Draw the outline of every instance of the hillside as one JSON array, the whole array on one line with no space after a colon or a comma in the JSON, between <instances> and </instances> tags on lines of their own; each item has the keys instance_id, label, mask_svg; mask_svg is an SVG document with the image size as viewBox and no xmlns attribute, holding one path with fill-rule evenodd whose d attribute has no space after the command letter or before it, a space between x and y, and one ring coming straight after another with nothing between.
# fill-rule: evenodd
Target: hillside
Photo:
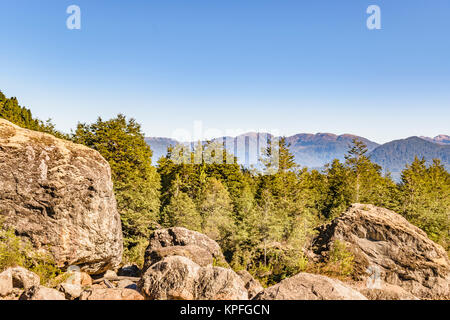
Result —
<instances>
[{"instance_id":1,"label":"hillside","mask_svg":"<svg viewBox=\"0 0 450 320\"><path fill-rule=\"evenodd\" d=\"M432 159L436 158L440 159L446 170L450 170L450 145L443 145L431 142L418 137L410 137L405 139L397 140L389 142L378 147L370 153L371 160L380 165L386 170L390 171L396 180L399 178L400 172L404 169L405 165L411 163L414 159L414 157L425 158L428 164L432 162Z\"/></svg>"}]
</instances>

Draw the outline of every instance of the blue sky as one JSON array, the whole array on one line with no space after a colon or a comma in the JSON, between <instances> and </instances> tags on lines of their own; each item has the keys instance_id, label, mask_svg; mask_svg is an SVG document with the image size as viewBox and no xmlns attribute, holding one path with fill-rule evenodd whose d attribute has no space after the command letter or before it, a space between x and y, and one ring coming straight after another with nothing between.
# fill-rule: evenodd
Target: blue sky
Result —
<instances>
[{"instance_id":1,"label":"blue sky","mask_svg":"<svg viewBox=\"0 0 450 320\"><path fill-rule=\"evenodd\" d=\"M106 118L122 113L137 119L147 136L171 136L174 130L180 128L192 130L194 120L202 120L204 128L252 130L276 130L285 135L306 132L354 133L380 142L416 135L449 134L450 106L450 0L418 1L370 1L206 0L148 0L144 1L60 0L0 0L0 35L2 42L0 53L0 89L8 96L17 96L21 104L31 108L34 114L43 119L52 118L59 129L69 132L79 122L93 122L99 116ZM381 7L382 30L368 30L366 26L366 9L371 3ZM66 8L73 3L81 8L81 30L67 30L66 25Z\"/></svg>"}]
</instances>

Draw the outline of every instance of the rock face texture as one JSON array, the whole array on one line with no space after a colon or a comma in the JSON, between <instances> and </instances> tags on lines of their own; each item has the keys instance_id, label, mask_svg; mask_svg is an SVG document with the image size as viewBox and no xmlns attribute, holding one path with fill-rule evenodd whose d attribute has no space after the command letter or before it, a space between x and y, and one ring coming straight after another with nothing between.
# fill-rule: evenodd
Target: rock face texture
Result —
<instances>
[{"instance_id":1,"label":"rock face texture","mask_svg":"<svg viewBox=\"0 0 450 320\"><path fill-rule=\"evenodd\" d=\"M201 266L212 266L213 262L213 257L211 253L205 249L196 245L188 245L184 246L174 246L158 248L153 250L147 250L145 259L144 270L146 270L152 265L162 260L168 256L182 256L187 258L191 260L197 264Z\"/></svg>"},{"instance_id":2,"label":"rock face texture","mask_svg":"<svg viewBox=\"0 0 450 320\"><path fill-rule=\"evenodd\" d=\"M13 281L11 272L9 270L3 271L5 272L0 273L0 297L4 297L12 293L13 289Z\"/></svg>"},{"instance_id":3,"label":"rock face texture","mask_svg":"<svg viewBox=\"0 0 450 320\"><path fill-rule=\"evenodd\" d=\"M367 300L367 298L357 291L345 285L341 281L323 276L305 273L300 273L292 277L283 280L279 283L262 291L253 298L253 300Z\"/></svg>"},{"instance_id":4,"label":"rock face texture","mask_svg":"<svg viewBox=\"0 0 450 320\"><path fill-rule=\"evenodd\" d=\"M138 284L139 289L146 299L155 300L248 300L248 294L243 282L237 274L233 270L217 267L202 267L185 257L179 256L170 256L155 264L148 269L143 275Z\"/></svg>"},{"instance_id":5,"label":"rock face texture","mask_svg":"<svg viewBox=\"0 0 450 320\"><path fill-rule=\"evenodd\" d=\"M58 291L54 289L48 288L41 286L35 286L30 288L26 291L20 296L19 300L66 300L65 297L64 293Z\"/></svg>"},{"instance_id":6,"label":"rock face texture","mask_svg":"<svg viewBox=\"0 0 450 320\"><path fill-rule=\"evenodd\" d=\"M205 235L201 233L180 227L176 227L172 228L157 230L151 235L149 245L146 250L145 259L147 268L149 267L152 260L151 258L152 252L158 249L166 247L195 245L209 252L216 261L226 264L225 260L220 247L216 242Z\"/></svg>"},{"instance_id":7,"label":"rock face texture","mask_svg":"<svg viewBox=\"0 0 450 320\"><path fill-rule=\"evenodd\" d=\"M81 295L80 300L144 300L144 297L134 290L129 289L115 288L109 288L105 289L92 289L84 291Z\"/></svg>"},{"instance_id":8,"label":"rock face texture","mask_svg":"<svg viewBox=\"0 0 450 320\"><path fill-rule=\"evenodd\" d=\"M241 270L237 272L237 273L242 280L243 280L245 288L247 289L249 297L250 300L260 292L264 290L263 286L255 279L253 277L248 271L244 270Z\"/></svg>"},{"instance_id":9,"label":"rock face texture","mask_svg":"<svg viewBox=\"0 0 450 320\"><path fill-rule=\"evenodd\" d=\"M5 225L14 228L20 236L30 239L35 248L50 252L59 266L79 265L83 271L94 274L119 266L122 254L122 237L120 217L117 211L109 165L99 153L89 148L56 138L50 135L21 128L0 118L0 215L5 221Z\"/></svg>"},{"instance_id":10,"label":"rock face texture","mask_svg":"<svg viewBox=\"0 0 450 320\"><path fill-rule=\"evenodd\" d=\"M383 283L377 288L368 288L364 283L360 283L352 287L361 293L370 300L419 300L419 299L399 286L392 285L387 283Z\"/></svg>"},{"instance_id":11,"label":"rock face texture","mask_svg":"<svg viewBox=\"0 0 450 320\"><path fill-rule=\"evenodd\" d=\"M11 272L13 283L14 288L18 288L26 290L34 286L36 286L40 285L40 277L34 273L24 268L20 267L17 267L8 269Z\"/></svg>"},{"instance_id":12,"label":"rock face texture","mask_svg":"<svg viewBox=\"0 0 450 320\"><path fill-rule=\"evenodd\" d=\"M318 228L319 233L313 242L313 247L316 254L323 256L330 250L335 240L345 241L355 256L356 274L360 280L364 280L384 282L401 287L415 296L423 299L448 298L450 294L450 263L447 254L443 248L430 240L424 232L410 223L400 215L392 211L370 205L354 204L348 211L328 224Z\"/></svg>"}]
</instances>

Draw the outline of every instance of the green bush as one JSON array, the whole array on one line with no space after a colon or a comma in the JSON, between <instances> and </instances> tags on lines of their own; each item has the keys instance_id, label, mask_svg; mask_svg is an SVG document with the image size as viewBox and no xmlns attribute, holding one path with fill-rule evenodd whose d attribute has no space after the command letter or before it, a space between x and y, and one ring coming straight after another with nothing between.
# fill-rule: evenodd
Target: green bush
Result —
<instances>
[{"instance_id":1,"label":"green bush","mask_svg":"<svg viewBox=\"0 0 450 320\"><path fill-rule=\"evenodd\" d=\"M21 266L35 273L40 277L42 285L49 286L56 286L57 284L55 280L59 276L64 273L56 264L50 254L46 253L36 252L30 244L16 235L13 229L2 228L0 224L0 273L7 268Z\"/></svg>"}]
</instances>

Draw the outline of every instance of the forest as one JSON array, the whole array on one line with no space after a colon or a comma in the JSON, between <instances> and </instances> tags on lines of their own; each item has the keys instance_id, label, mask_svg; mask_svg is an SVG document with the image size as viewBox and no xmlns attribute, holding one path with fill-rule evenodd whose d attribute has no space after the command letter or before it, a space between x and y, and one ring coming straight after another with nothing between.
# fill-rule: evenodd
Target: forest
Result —
<instances>
[{"instance_id":1,"label":"forest","mask_svg":"<svg viewBox=\"0 0 450 320\"><path fill-rule=\"evenodd\" d=\"M326 273L336 272L343 276L352 272L347 267L351 260L344 248L337 247L336 251L327 263L322 265L313 264L305 253L316 228L340 215L353 203L372 204L395 211L426 232L429 237L450 252L450 176L437 158L430 166L422 159L416 157L414 161L403 168L398 184L376 164L370 160L365 143L355 139L349 147L344 161L334 160L321 170L298 167L284 137L279 140L278 170L271 173L245 168L237 164L237 158L233 164L225 163L220 164L194 161L206 151L209 143L199 144L190 154L191 162L179 163L173 161L172 153L177 151L169 147L166 155L157 160L156 165L152 166L152 150L146 143L139 122L120 114L106 121L100 118L94 123L80 123L71 134L58 132L50 120L44 122L33 117L30 110L20 106L16 98L8 98L0 91L0 117L10 121L22 127L52 134L59 138L70 140L96 150L110 163L118 209L121 215L125 249L124 262L142 265L149 236L156 228L178 226L202 232L219 243L230 266L235 270L246 269L267 286L306 269ZM264 152L265 163L270 163L271 154L268 150ZM222 148L223 159L232 157ZM339 264L336 269L332 262Z\"/></svg>"}]
</instances>

